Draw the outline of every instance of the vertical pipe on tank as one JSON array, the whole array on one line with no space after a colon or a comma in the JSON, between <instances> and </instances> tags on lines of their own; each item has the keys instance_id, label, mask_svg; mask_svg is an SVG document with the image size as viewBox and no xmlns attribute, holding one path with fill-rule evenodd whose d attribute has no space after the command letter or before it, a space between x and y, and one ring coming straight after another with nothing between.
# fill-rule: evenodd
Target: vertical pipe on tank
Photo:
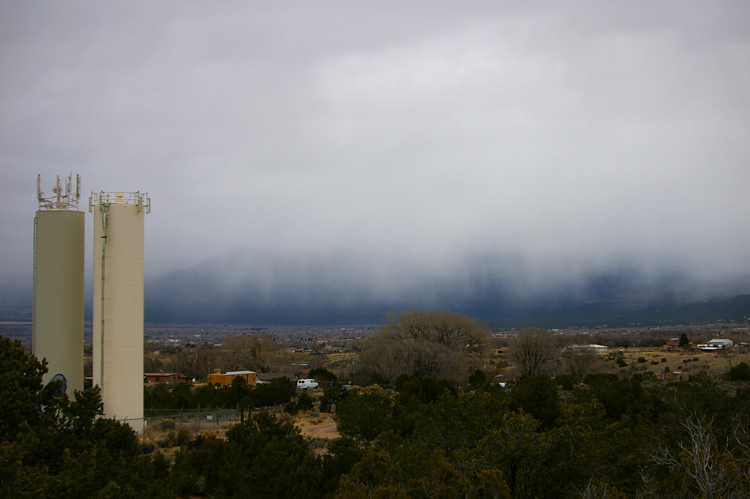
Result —
<instances>
[{"instance_id":1,"label":"vertical pipe on tank","mask_svg":"<svg viewBox=\"0 0 750 499\"><path fill-rule=\"evenodd\" d=\"M106 271L106 266L107 226L107 218L108 204L101 204L101 222L102 232L100 237L102 246L101 251L100 265L101 269L99 299L100 303L99 314L100 318L99 323L100 324L98 345L99 345L98 353L101 354L104 348L105 324L104 291L103 293ZM101 361L101 357L99 354L99 363L93 363L94 366L99 366L99 376L98 383L93 383L99 386L103 386L104 380L104 365Z\"/></svg>"}]
</instances>

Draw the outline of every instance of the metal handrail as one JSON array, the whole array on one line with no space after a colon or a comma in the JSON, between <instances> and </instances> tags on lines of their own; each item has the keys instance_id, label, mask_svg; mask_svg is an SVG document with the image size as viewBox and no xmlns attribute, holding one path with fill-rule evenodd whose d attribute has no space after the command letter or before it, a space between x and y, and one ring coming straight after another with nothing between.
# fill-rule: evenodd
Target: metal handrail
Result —
<instances>
[{"instance_id":1,"label":"metal handrail","mask_svg":"<svg viewBox=\"0 0 750 499\"><path fill-rule=\"evenodd\" d=\"M101 191L99 192L92 192L89 198L89 212L93 212L94 206L115 205L133 205L138 207L140 211L145 211L145 213L150 213L150 199L147 193L142 193L138 191L134 192L107 192Z\"/></svg>"}]
</instances>

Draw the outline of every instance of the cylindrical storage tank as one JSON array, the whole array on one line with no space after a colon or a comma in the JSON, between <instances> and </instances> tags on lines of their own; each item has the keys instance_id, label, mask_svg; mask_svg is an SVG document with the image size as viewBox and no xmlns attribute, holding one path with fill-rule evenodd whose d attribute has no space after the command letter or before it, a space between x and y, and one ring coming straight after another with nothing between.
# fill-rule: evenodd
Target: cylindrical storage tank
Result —
<instances>
[{"instance_id":1,"label":"cylindrical storage tank","mask_svg":"<svg viewBox=\"0 0 750 499\"><path fill-rule=\"evenodd\" d=\"M143 265L144 259L144 216L148 209L148 198L142 193L98 193L91 196L90 209L94 214L93 283L93 383L101 388L104 416L127 422L138 432L143 431L143 357L144 325Z\"/></svg>"},{"instance_id":2,"label":"cylindrical storage tank","mask_svg":"<svg viewBox=\"0 0 750 499\"><path fill-rule=\"evenodd\" d=\"M34 222L33 292L32 315L32 350L37 359L47 359L48 371L42 379L45 384L58 374L63 377L67 395L72 398L74 390L83 390L84 296L84 235L85 217L83 212L63 209L37 210Z\"/></svg>"}]
</instances>

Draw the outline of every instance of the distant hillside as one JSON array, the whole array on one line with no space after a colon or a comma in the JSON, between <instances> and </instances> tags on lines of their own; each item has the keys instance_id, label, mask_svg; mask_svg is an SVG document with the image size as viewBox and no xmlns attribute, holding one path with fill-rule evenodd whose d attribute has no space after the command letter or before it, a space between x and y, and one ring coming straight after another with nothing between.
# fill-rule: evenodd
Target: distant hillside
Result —
<instances>
[{"instance_id":1,"label":"distant hillside","mask_svg":"<svg viewBox=\"0 0 750 499\"><path fill-rule=\"evenodd\" d=\"M632 302L612 301L604 301L584 304L570 308L489 321L498 327L521 327L528 326L550 328L610 326L618 328L723 323L736 323L745 324L750 323L750 294L737 296L706 299L694 303L678 304L665 302L634 306Z\"/></svg>"},{"instance_id":2,"label":"distant hillside","mask_svg":"<svg viewBox=\"0 0 750 499\"><path fill-rule=\"evenodd\" d=\"M146 284L146 320L150 322L193 323L230 323L286 325L369 324L384 322L388 314L411 310L447 310L472 316L481 320L508 326L536 325L545 327L596 326L638 327L656 325L746 321L750 314L750 278L708 283L676 278L646 282L634 272L603 273L563 285L550 286L535 295L523 294L518 278L489 274L481 263L461 274L457 273L434 276L401 274L397 268L376 276L362 263L366 258L345 252L318 255L302 261L278 259L275 255L233 253L211 259L191 268L172 272Z\"/></svg>"}]
</instances>

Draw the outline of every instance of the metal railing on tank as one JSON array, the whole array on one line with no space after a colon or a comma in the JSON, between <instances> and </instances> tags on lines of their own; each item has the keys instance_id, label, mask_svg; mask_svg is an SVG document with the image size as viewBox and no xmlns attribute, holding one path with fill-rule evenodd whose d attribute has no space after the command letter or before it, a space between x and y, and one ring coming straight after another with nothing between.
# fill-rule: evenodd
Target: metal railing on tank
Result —
<instances>
[{"instance_id":1,"label":"metal railing on tank","mask_svg":"<svg viewBox=\"0 0 750 499\"><path fill-rule=\"evenodd\" d=\"M138 191L134 192L101 192L92 192L89 198L89 212L93 212L93 206L116 205L120 204L137 206L140 211L145 211L146 214L150 213L150 199L147 193L142 193Z\"/></svg>"}]
</instances>

